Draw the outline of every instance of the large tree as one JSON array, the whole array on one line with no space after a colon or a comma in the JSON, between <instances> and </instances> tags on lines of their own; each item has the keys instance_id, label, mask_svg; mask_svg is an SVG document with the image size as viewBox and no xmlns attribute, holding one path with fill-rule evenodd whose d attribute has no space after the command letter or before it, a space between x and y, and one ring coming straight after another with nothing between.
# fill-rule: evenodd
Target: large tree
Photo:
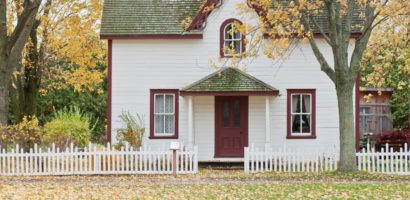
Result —
<instances>
[{"instance_id":1,"label":"large tree","mask_svg":"<svg viewBox=\"0 0 410 200\"><path fill-rule=\"evenodd\" d=\"M410 122L409 108L410 104L410 82L409 78L410 74L410 16L397 16L386 21L373 31L368 47L363 57L361 73L362 86L379 87L386 87L395 88L390 102L394 124L395 129L407 129Z\"/></svg>"},{"instance_id":2,"label":"large tree","mask_svg":"<svg viewBox=\"0 0 410 200\"><path fill-rule=\"evenodd\" d=\"M22 52L34 24L36 15L40 6L41 0L31 0L17 1L15 13L11 13L7 5L15 2L8 0L0 0L0 124L7 124L8 106L8 101L9 85L13 74L21 60Z\"/></svg>"},{"instance_id":3,"label":"large tree","mask_svg":"<svg viewBox=\"0 0 410 200\"><path fill-rule=\"evenodd\" d=\"M276 59L282 57L299 41L308 41L321 69L329 78L334 85L336 90L339 112L340 156L339 171L356 171L354 115L353 91L358 76L360 63L369 41L370 36L375 27L390 18L401 15L408 15L410 10L410 2L406 0L311 0L276 1L268 0L247 0L247 5L240 5L239 9L244 13L258 12L260 24L256 27L248 24L241 29L244 33L251 34L250 47L246 53L239 57L252 57L257 55L256 51L261 47L265 49L263 51L269 58ZM318 46L318 41L323 41L332 48L333 61L328 60ZM271 38L265 41L266 36ZM256 33L262 33L258 37Z\"/></svg>"},{"instance_id":4,"label":"large tree","mask_svg":"<svg viewBox=\"0 0 410 200\"><path fill-rule=\"evenodd\" d=\"M90 0L86 1L80 0L44 0L31 31L29 39L23 52L23 58L13 77L10 89L10 102L11 112L10 121L17 122L25 116L34 116L46 108L38 108L40 93L44 94L51 90L60 89L72 86L76 92L92 92L103 80L104 73L99 68L100 63L104 63L104 43L99 39L98 32L100 22L102 5L100 0ZM53 79L55 87L43 86L44 79ZM64 78L64 82L56 81Z\"/></svg>"}]
</instances>

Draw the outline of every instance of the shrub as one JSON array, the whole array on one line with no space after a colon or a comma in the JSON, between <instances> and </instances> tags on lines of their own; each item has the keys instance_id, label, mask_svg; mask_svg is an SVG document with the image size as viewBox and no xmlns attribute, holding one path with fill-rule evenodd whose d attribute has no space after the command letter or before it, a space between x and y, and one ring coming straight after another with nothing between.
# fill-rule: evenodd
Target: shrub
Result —
<instances>
[{"instance_id":1,"label":"shrub","mask_svg":"<svg viewBox=\"0 0 410 200\"><path fill-rule=\"evenodd\" d=\"M27 152L33 147L35 143L41 143L42 137L42 131L39 125L39 120L35 117L29 117L25 116L20 123L14 125L4 126L0 126L0 145L7 148L8 147L16 145L14 144L19 144L22 149Z\"/></svg>"},{"instance_id":2,"label":"shrub","mask_svg":"<svg viewBox=\"0 0 410 200\"><path fill-rule=\"evenodd\" d=\"M145 124L143 118L137 114L137 119L128 112L122 112L120 116L119 117L124 124L124 127L122 128L117 129L117 142L118 140L117 148L118 148L125 145L125 143L128 143L131 147L138 148L141 146L142 141L142 137L145 131Z\"/></svg>"},{"instance_id":3,"label":"shrub","mask_svg":"<svg viewBox=\"0 0 410 200\"><path fill-rule=\"evenodd\" d=\"M90 139L90 134L92 130L90 127L90 120L89 116L82 113L78 107L72 107L69 109L65 109L55 112L54 118L49 122L45 124L44 129L44 138L46 142L50 144L55 143L57 147L61 149L65 149L72 143L78 147L85 147L89 143Z\"/></svg>"}]
</instances>

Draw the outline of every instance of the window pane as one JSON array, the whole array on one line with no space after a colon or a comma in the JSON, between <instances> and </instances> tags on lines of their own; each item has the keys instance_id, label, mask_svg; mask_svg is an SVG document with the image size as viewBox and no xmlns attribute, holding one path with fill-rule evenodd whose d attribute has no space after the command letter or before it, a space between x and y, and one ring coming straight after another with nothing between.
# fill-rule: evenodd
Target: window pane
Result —
<instances>
[{"instance_id":1,"label":"window pane","mask_svg":"<svg viewBox=\"0 0 410 200\"><path fill-rule=\"evenodd\" d=\"M310 115L302 115L302 133L310 133L311 131L311 122Z\"/></svg>"},{"instance_id":2,"label":"window pane","mask_svg":"<svg viewBox=\"0 0 410 200\"><path fill-rule=\"evenodd\" d=\"M234 50L235 54L240 54L241 52L241 41L234 41L234 46L233 48L235 51Z\"/></svg>"},{"instance_id":3,"label":"window pane","mask_svg":"<svg viewBox=\"0 0 410 200\"><path fill-rule=\"evenodd\" d=\"M174 133L174 115L166 115L165 118L165 133Z\"/></svg>"},{"instance_id":4,"label":"window pane","mask_svg":"<svg viewBox=\"0 0 410 200\"><path fill-rule=\"evenodd\" d=\"M292 133L299 133L301 132L300 127L300 115L292 115Z\"/></svg>"},{"instance_id":5,"label":"window pane","mask_svg":"<svg viewBox=\"0 0 410 200\"><path fill-rule=\"evenodd\" d=\"M225 28L225 37L224 35L225 39L232 39L233 37L232 28L232 24L228 24Z\"/></svg>"},{"instance_id":6,"label":"window pane","mask_svg":"<svg viewBox=\"0 0 410 200\"><path fill-rule=\"evenodd\" d=\"M300 95L296 94L298 95L292 95L292 113L300 113Z\"/></svg>"},{"instance_id":7,"label":"window pane","mask_svg":"<svg viewBox=\"0 0 410 200\"><path fill-rule=\"evenodd\" d=\"M153 112L158 113L164 113L164 95L156 95L155 98L155 111Z\"/></svg>"},{"instance_id":8,"label":"window pane","mask_svg":"<svg viewBox=\"0 0 410 200\"><path fill-rule=\"evenodd\" d=\"M235 100L234 103L234 126L236 127L240 127L240 104L239 100Z\"/></svg>"},{"instance_id":9,"label":"window pane","mask_svg":"<svg viewBox=\"0 0 410 200\"><path fill-rule=\"evenodd\" d=\"M302 105L302 112L305 113L311 113L311 96L309 95L302 95L302 100L303 98Z\"/></svg>"},{"instance_id":10,"label":"window pane","mask_svg":"<svg viewBox=\"0 0 410 200\"><path fill-rule=\"evenodd\" d=\"M174 113L174 96L172 95L165 95L165 113Z\"/></svg>"},{"instance_id":11,"label":"window pane","mask_svg":"<svg viewBox=\"0 0 410 200\"><path fill-rule=\"evenodd\" d=\"M239 30L239 26L241 25L234 25L234 31L233 38L236 39L241 39L241 32Z\"/></svg>"},{"instance_id":12,"label":"window pane","mask_svg":"<svg viewBox=\"0 0 410 200\"><path fill-rule=\"evenodd\" d=\"M224 54L229 54L230 53L229 49L231 49L229 47L230 41L225 41L224 43L224 47L223 51L224 49Z\"/></svg>"},{"instance_id":13,"label":"window pane","mask_svg":"<svg viewBox=\"0 0 410 200\"><path fill-rule=\"evenodd\" d=\"M230 115L229 110L229 101L224 101L223 106L223 121L224 127L229 127L229 120L230 116L228 115Z\"/></svg>"},{"instance_id":14,"label":"window pane","mask_svg":"<svg viewBox=\"0 0 410 200\"><path fill-rule=\"evenodd\" d=\"M155 121L154 125L155 133L164 133L164 115L155 115Z\"/></svg>"}]
</instances>

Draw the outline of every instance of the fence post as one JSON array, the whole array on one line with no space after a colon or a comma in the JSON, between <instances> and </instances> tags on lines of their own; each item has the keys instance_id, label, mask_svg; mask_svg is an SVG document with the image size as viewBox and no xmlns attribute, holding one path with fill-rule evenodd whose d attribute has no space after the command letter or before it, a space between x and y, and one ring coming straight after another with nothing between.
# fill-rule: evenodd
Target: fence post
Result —
<instances>
[{"instance_id":1,"label":"fence post","mask_svg":"<svg viewBox=\"0 0 410 200\"><path fill-rule=\"evenodd\" d=\"M248 147L244 147L244 167L245 173L249 173L249 149Z\"/></svg>"},{"instance_id":2,"label":"fence post","mask_svg":"<svg viewBox=\"0 0 410 200\"><path fill-rule=\"evenodd\" d=\"M195 146L194 149L194 173L198 173L198 146Z\"/></svg>"},{"instance_id":3,"label":"fence post","mask_svg":"<svg viewBox=\"0 0 410 200\"><path fill-rule=\"evenodd\" d=\"M94 161L94 173L99 173L100 169L99 171L100 167L100 162L98 154L96 148L96 147L95 145L93 149Z\"/></svg>"}]
</instances>

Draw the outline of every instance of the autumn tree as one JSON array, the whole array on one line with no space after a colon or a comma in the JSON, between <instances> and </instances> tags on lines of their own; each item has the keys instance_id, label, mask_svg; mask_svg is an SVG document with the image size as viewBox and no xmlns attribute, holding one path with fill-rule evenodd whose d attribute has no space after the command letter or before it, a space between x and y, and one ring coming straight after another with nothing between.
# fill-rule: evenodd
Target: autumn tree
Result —
<instances>
[{"instance_id":1,"label":"autumn tree","mask_svg":"<svg viewBox=\"0 0 410 200\"><path fill-rule=\"evenodd\" d=\"M90 92L97 88L94 86L99 84L103 81L104 71L98 69L99 63L104 63L104 46L102 41L98 37L99 20L101 16L101 2L97 0L84 1L80 0L47 0L42 5L31 32L29 40L26 45L23 59L20 66L14 75L11 87L11 105L12 115L17 122L25 116L36 115L38 106L38 99L44 94L51 90L67 88L72 86L76 92ZM46 85L43 84L44 79L53 79L53 84L46 80ZM40 112L46 108L40 108Z\"/></svg>"},{"instance_id":2,"label":"autumn tree","mask_svg":"<svg viewBox=\"0 0 410 200\"><path fill-rule=\"evenodd\" d=\"M409 110L410 102L410 29L410 16L400 15L387 20L374 30L367 49L365 52L362 62L361 77L362 86L375 87L388 87L395 88L390 102L395 128L400 129L409 128L410 120Z\"/></svg>"},{"instance_id":3,"label":"autumn tree","mask_svg":"<svg viewBox=\"0 0 410 200\"><path fill-rule=\"evenodd\" d=\"M35 21L35 17L38 11L41 1L42 0L26 0L20 1L4 0L0 0L0 124L7 124L8 106L8 102L9 86L12 75L15 71L18 64L21 60L22 52L28 38L33 25ZM17 3L16 6L15 13L11 13L7 6L12 3Z\"/></svg>"},{"instance_id":4,"label":"autumn tree","mask_svg":"<svg viewBox=\"0 0 410 200\"><path fill-rule=\"evenodd\" d=\"M239 57L252 57L257 56L258 47L262 47L265 54L272 59L279 59L292 49L292 45L299 41L308 41L321 69L333 83L336 90L339 114L340 156L339 171L355 171L357 167L355 153L355 140L353 94L355 83L358 76L360 62L368 44L371 33L379 24L392 17L409 14L410 2L406 0L387 0L383 1L377 0L301 0L283 1L261 0L247 0L247 5L239 5L240 12L247 14L256 11L260 22L257 27L247 24L241 31L248 34L252 34L249 51ZM323 41L332 48L333 60L328 60L318 46L318 41ZM259 36L254 35L259 32Z\"/></svg>"}]
</instances>

